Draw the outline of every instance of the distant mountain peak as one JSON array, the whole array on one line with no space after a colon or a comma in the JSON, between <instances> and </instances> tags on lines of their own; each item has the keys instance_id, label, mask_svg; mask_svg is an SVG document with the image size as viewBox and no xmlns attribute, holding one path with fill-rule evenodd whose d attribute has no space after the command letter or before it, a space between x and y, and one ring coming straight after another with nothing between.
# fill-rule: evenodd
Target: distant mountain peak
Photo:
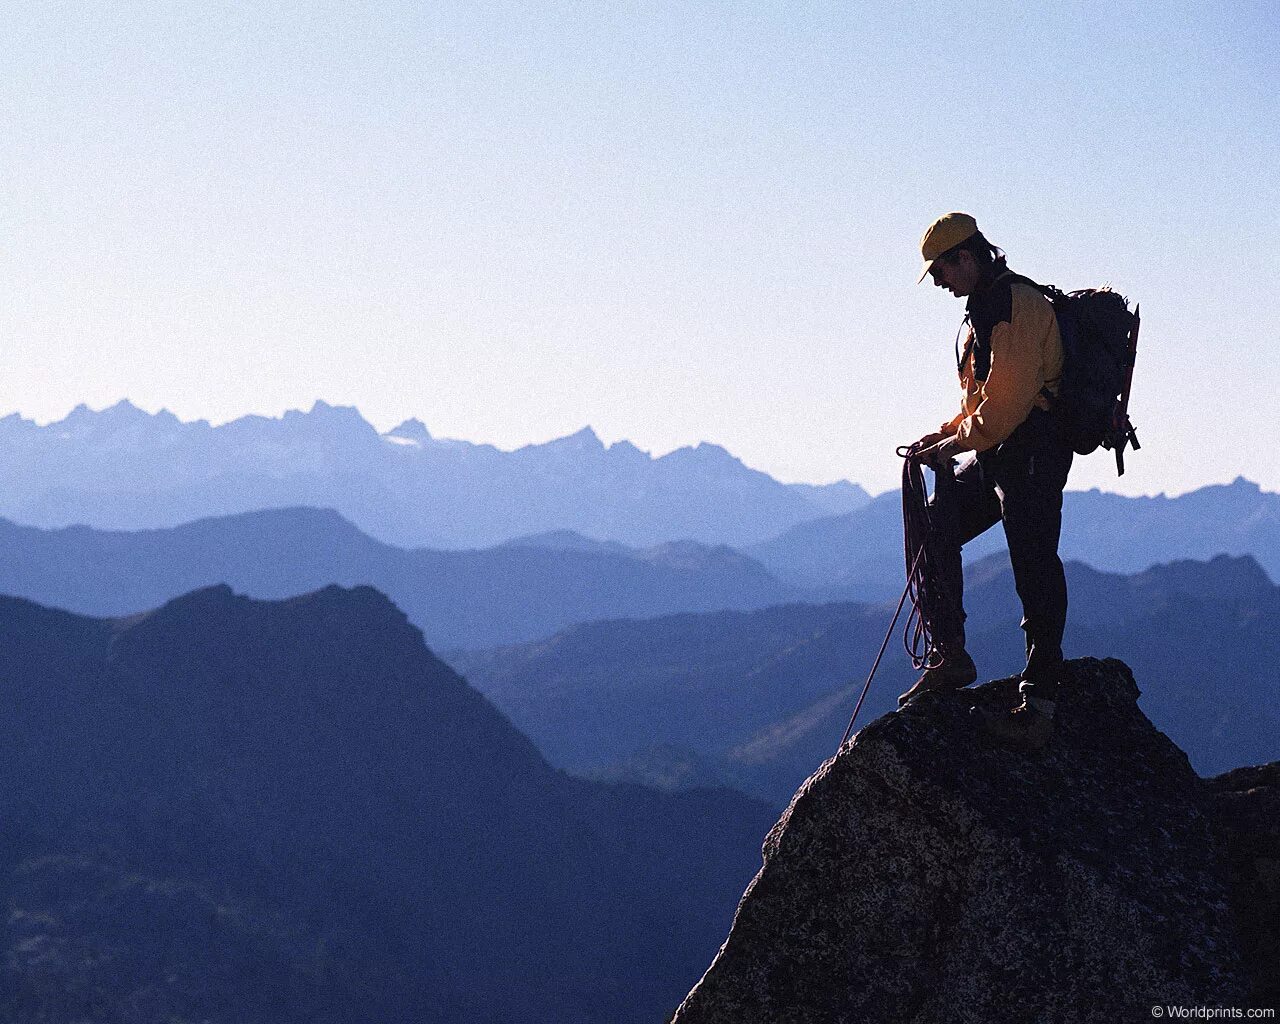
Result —
<instances>
[{"instance_id":1,"label":"distant mountain peak","mask_svg":"<svg viewBox=\"0 0 1280 1024\"><path fill-rule=\"evenodd\" d=\"M650 459L649 453L641 449L629 440L623 439L608 445L608 452L630 456L639 456L645 459Z\"/></svg>"},{"instance_id":2,"label":"distant mountain peak","mask_svg":"<svg viewBox=\"0 0 1280 1024\"><path fill-rule=\"evenodd\" d=\"M62 435L84 439L110 436L133 427L151 427L158 426L168 429L182 426L181 421L166 408L153 415L135 405L126 397L115 403L96 411L84 403L79 403L61 420L51 424L51 428Z\"/></svg>"},{"instance_id":3,"label":"distant mountain peak","mask_svg":"<svg viewBox=\"0 0 1280 1024\"><path fill-rule=\"evenodd\" d=\"M570 435L553 440L550 444L563 444L567 447L571 444L574 448L604 450L603 444L592 427L588 425Z\"/></svg>"},{"instance_id":4,"label":"distant mountain peak","mask_svg":"<svg viewBox=\"0 0 1280 1024\"><path fill-rule=\"evenodd\" d=\"M360 611L386 617L397 625L407 624L407 618L401 609L384 593L375 587L363 584L347 587L336 584L329 584L315 591L286 599L280 603L285 607L311 608L318 607L337 607L349 612Z\"/></svg>"},{"instance_id":5,"label":"distant mountain peak","mask_svg":"<svg viewBox=\"0 0 1280 1024\"><path fill-rule=\"evenodd\" d=\"M83 403L77 405L70 415L80 418L92 416L100 419L119 420L147 420L153 416L137 406L127 398L123 398L112 404L96 412Z\"/></svg>"},{"instance_id":6,"label":"distant mountain peak","mask_svg":"<svg viewBox=\"0 0 1280 1024\"><path fill-rule=\"evenodd\" d=\"M1185 589L1208 600L1227 601L1245 596L1270 593L1274 585L1266 571L1252 555L1219 554L1207 560L1181 559L1154 565L1132 577L1134 584L1140 587L1157 587L1165 589Z\"/></svg>"},{"instance_id":7,"label":"distant mountain peak","mask_svg":"<svg viewBox=\"0 0 1280 1024\"><path fill-rule=\"evenodd\" d=\"M323 661L326 649L344 647L370 663L428 654L421 632L387 596L372 586L343 587L331 584L311 592L280 600L264 600L237 593L227 584L215 584L186 593L149 612L117 620L116 651L121 654L147 649L151 657L168 658L176 675L191 667L197 676L216 675L219 665L236 663L251 651L268 652L282 644L302 646Z\"/></svg>"},{"instance_id":8,"label":"distant mountain peak","mask_svg":"<svg viewBox=\"0 0 1280 1024\"><path fill-rule=\"evenodd\" d=\"M285 412L284 418L305 417L324 419L330 419L355 423L368 424L356 406L334 405L320 399L316 399L309 411L289 410Z\"/></svg>"},{"instance_id":9,"label":"distant mountain peak","mask_svg":"<svg viewBox=\"0 0 1280 1024\"><path fill-rule=\"evenodd\" d=\"M355 406L332 405L322 400L316 400L309 411L287 410L277 422L289 430L297 430L322 437L357 438L363 442L380 438L376 428L365 419ZM247 416L242 422L249 421Z\"/></svg>"},{"instance_id":10,"label":"distant mountain peak","mask_svg":"<svg viewBox=\"0 0 1280 1024\"><path fill-rule=\"evenodd\" d=\"M535 548L551 550L593 552L608 552L620 554L635 554L633 550L619 543L599 540L570 529L560 529L516 537L502 543L499 548Z\"/></svg>"},{"instance_id":11,"label":"distant mountain peak","mask_svg":"<svg viewBox=\"0 0 1280 1024\"><path fill-rule=\"evenodd\" d=\"M552 453L569 454L605 452L604 446L592 427L588 425L571 434L549 440L543 443L533 443L522 446L515 450L514 454L523 454Z\"/></svg>"},{"instance_id":12,"label":"distant mountain peak","mask_svg":"<svg viewBox=\"0 0 1280 1024\"><path fill-rule=\"evenodd\" d=\"M140 627L143 632L173 627L173 623L182 623L194 620L205 620L211 616L223 618L239 605L247 605L251 599L235 592L226 584L214 584L171 598L157 608L153 608L149 611L117 618L114 622L116 632L123 635L119 643L127 645L132 642L127 638Z\"/></svg>"},{"instance_id":13,"label":"distant mountain peak","mask_svg":"<svg viewBox=\"0 0 1280 1024\"><path fill-rule=\"evenodd\" d=\"M642 548L663 540L689 536L706 542L752 543L831 510L842 510L859 500L851 488L796 488L748 466L722 446L705 441L658 458L623 439L606 446L590 423L562 437L510 449L433 435L419 418L406 418L390 431L375 428L356 407L316 398L309 407L270 415L248 414L217 423L181 421L166 409L152 415L126 400L98 413L81 404L60 423L42 426L4 419L2 446L15 452L6 481L4 512L33 525L59 527L78 522L105 528L146 529L268 506L304 504L334 506L373 537L400 545L455 549L492 546L507 539L564 528Z\"/></svg>"},{"instance_id":14,"label":"distant mountain peak","mask_svg":"<svg viewBox=\"0 0 1280 1024\"><path fill-rule=\"evenodd\" d=\"M674 463L695 463L731 466L743 466L742 461L720 445L704 441L692 446L683 446L675 449L663 456L657 461Z\"/></svg>"},{"instance_id":15,"label":"distant mountain peak","mask_svg":"<svg viewBox=\"0 0 1280 1024\"><path fill-rule=\"evenodd\" d=\"M188 530L199 526L234 527L247 525L253 528L259 528L265 524L278 526L292 531L304 526L321 528L340 532L345 542L350 543L352 539L362 536L358 528L348 519L335 509L321 506L292 505L266 508L225 516L204 517L191 523L167 529L179 531Z\"/></svg>"},{"instance_id":16,"label":"distant mountain peak","mask_svg":"<svg viewBox=\"0 0 1280 1024\"><path fill-rule=\"evenodd\" d=\"M731 453L724 447L718 444L702 441L696 446L695 452L705 457L727 460L736 464L742 464L741 459Z\"/></svg>"},{"instance_id":17,"label":"distant mountain peak","mask_svg":"<svg viewBox=\"0 0 1280 1024\"><path fill-rule=\"evenodd\" d=\"M243 595L237 595L228 584L219 583L191 591L169 600L158 608L139 617L137 621L165 614L185 615L190 613L207 614L212 611L224 611L239 605L246 605L251 599Z\"/></svg>"},{"instance_id":18,"label":"distant mountain peak","mask_svg":"<svg viewBox=\"0 0 1280 1024\"><path fill-rule=\"evenodd\" d=\"M410 442L420 444L433 440L429 430L421 420L414 416L403 421L386 433L385 437L399 439Z\"/></svg>"}]
</instances>

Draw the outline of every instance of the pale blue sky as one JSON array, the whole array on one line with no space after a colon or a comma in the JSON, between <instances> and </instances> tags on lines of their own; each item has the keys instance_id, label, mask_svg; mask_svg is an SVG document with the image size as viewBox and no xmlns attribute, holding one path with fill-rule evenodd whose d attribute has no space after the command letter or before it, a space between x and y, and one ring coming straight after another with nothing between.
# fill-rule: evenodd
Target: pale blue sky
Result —
<instances>
[{"instance_id":1,"label":"pale blue sky","mask_svg":"<svg viewBox=\"0 0 1280 1024\"><path fill-rule=\"evenodd\" d=\"M855 479L878 491L897 484L895 448L950 415L957 398L951 347L962 304L916 280L920 231L942 211L968 209L1020 271L1070 288L1108 282L1141 302L1145 320L1132 412L1145 446L1121 482L1105 454L1078 463L1070 486L1173 493L1242 474L1280 490L1275 420L1280 373L1278 16L1275 4L525 3L114 3L32 3L9 9L1 46L3 145L0 409L52 420L83 400L98 408L126 396L145 408L218 421L326 401L356 405L380 428L417 415L437 434L514 446L593 426L606 441L628 438L656 453L705 438L785 480Z\"/></svg>"}]
</instances>

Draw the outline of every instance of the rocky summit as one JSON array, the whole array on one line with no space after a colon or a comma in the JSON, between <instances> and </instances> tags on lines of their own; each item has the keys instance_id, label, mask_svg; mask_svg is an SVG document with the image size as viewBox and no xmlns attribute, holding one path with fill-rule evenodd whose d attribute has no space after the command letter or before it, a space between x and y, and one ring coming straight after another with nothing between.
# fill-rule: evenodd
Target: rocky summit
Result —
<instances>
[{"instance_id":1,"label":"rocky summit","mask_svg":"<svg viewBox=\"0 0 1280 1024\"><path fill-rule=\"evenodd\" d=\"M1256 1006L1274 986L1277 859L1277 765L1203 781L1184 755L1137 707L1139 691L1127 666L1116 660L1069 661L1053 741L1042 753L1024 754L985 737L971 708L1008 709L1015 700L1016 679L999 680L956 695L932 696L866 726L803 785L764 842L763 867L745 891L727 939L705 975L672 1017L673 1024L814 1024L1027 1021L1073 1023L1150 1019L1151 1006Z\"/></svg>"}]
</instances>

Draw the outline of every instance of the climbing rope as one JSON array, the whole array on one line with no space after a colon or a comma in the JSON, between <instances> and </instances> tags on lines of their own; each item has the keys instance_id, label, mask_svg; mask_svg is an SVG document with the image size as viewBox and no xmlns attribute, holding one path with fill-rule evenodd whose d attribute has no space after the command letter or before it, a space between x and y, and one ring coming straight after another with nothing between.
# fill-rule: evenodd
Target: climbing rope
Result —
<instances>
[{"instance_id":1,"label":"climbing rope","mask_svg":"<svg viewBox=\"0 0 1280 1024\"><path fill-rule=\"evenodd\" d=\"M959 634L963 623L961 610L953 600L957 581L948 578L947 563L941 553L956 542L954 514L948 499L955 482L953 466L949 459L934 471L936 498L934 505L930 506L921 463L913 457L909 447L898 451L904 459L902 490L905 559L907 567L907 590L912 606L903 634L903 643L914 669L921 671L942 667L946 657L935 641L935 636L953 637Z\"/></svg>"},{"instance_id":2,"label":"climbing rope","mask_svg":"<svg viewBox=\"0 0 1280 1024\"><path fill-rule=\"evenodd\" d=\"M947 580L945 563L938 555L937 545L955 542L946 534L954 529L954 522L946 510L946 495L955 482L951 461L935 471L936 504L930 507L921 463L915 457L919 445L898 447L897 454L903 459L902 498L906 585L838 748L847 742L907 598L911 598L912 609L904 626L903 645L916 671L941 667L945 657L935 642L935 634L955 635L961 623L961 609L953 605L954 581ZM938 505L943 506L943 514L938 514Z\"/></svg>"}]
</instances>

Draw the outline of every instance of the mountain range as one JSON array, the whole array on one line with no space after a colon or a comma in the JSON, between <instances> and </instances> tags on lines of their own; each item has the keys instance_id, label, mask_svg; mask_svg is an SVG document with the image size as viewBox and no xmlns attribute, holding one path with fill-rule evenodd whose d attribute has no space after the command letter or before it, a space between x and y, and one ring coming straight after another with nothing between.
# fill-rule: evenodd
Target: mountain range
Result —
<instances>
[{"instance_id":1,"label":"mountain range","mask_svg":"<svg viewBox=\"0 0 1280 1024\"><path fill-rule=\"evenodd\" d=\"M405 550L373 540L332 510L280 509L205 520L170 529L120 532L76 527L45 531L0 520L0 591L92 616L135 614L197 588L224 582L253 597L277 600L332 584L373 586L389 595L436 649L494 699L557 766L602 777L678 786L715 782L734 785L781 804L835 737L890 615L880 603L793 603L797 592L778 583L760 564L736 551L688 542L641 550L561 531L475 551ZM1071 563L1068 650L1122 655L1158 683L1143 704L1202 770L1221 770L1276 754L1268 740L1277 681L1267 654L1277 645L1269 624L1277 620L1276 589L1254 559L1246 556L1169 564L1126 577ZM969 563L969 634L984 671L1015 672L1021 657L1020 611L1003 552ZM896 640L865 710L872 715L886 711L913 675ZM1192 670L1223 681L1221 692L1206 693L1181 683Z\"/></svg>"},{"instance_id":2,"label":"mountain range","mask_svg":"<svg viewBox=\"0 0 1280 1024\"><path fill-rule=\"evenodd\" d=\"M0 520L0 591L88 615L121 616L145 610L194 589L223 582L255 598L284 598L332 584L374 586L390 596L437 649L488 646L542 638L575 622L612 617L645 617L675 612L757 607L779 602L792 594L755 561L727 547L675 541L642 550L562 532L516 539L490 549L450 551L406 550L374 540L332 510L284 508L202 520L172 528L135 531L104 531L81 526L44 530Z\"/></svg>"},{"instance_id":3,"label":"mountain range","mask_svg":"<svg viewBox=\"0 0 1280 1024\"><path fill-rule=\"evenodd\" d=\"M415 418L381 434L354 409L318 402L307 412L290 411L278 418L246 416L215 427L203 420L184 422L167 412L149 414L124 401L98 412L80 405L62 420L41 426L15 413L0 419L0 515L41 528L83 525L115 530L167 528L202 519L291 506L332 508L368 535L397 547L449 550L493 547L517 538L580 535L584 543L616 544L643 550L676 541L731 546L756 559L786 586L820 600L884 599L901 579L901 516L897 491L874 498L848 480L826 485L784 484L744 464L718 445L703 443L654 458L624 440L606 447L589 427L567 437L506 452L490 445L435 437ZM1062 552L1105 571L1134 572L1177 558L1205 559L1220 553L1254 556L1273 578L1280 578L1280 495L1242 478L1175 496L1127 497L1095 490L1065 493ZM971 559L1003 548L1003 534L996 528L970 545Z\"/></svg>"},{"instance_id":4,"label":"mountain range","mask_svg":"<svg viewBox=\"0 0 1280 1024\"><path fill-rule=\"evenodd\" d=\"M1205 560L1219 554L1252 555L1274 580L1280 580L1280 494L1264 491L1256 484L1239 477L1230 484L1206 486L1179 496L1129 497L1094 490L1065 492L1060 550L1064 560L1073 559L1105 571L1134 573L1160 563L1184 559ZM787 584L806 588L829 599L885 599L897 596L903 574L901 498L897 491L878 496L861 509L795 525L777 536L742 548ZM998 525L965 547L966 559L975 560L1005 548L1004 532Z\"/></svg>"},{"instance_id":5,"label":"mountain range","mask_svg":"<svg viewBox=\"0 0 1280 1024\"><path fill-rule=\"evenodd\" d=\"M451 663L511 717L553 763L570 770L672 786L720 781L781 804L838 743L891 617L892 606L834 603L581 624L539 643L451 655ZM1220 556L1207 562L1180 561L1125 577L1069 562L1070 615L1065 646L1069 654L1091 652L1125 659L1144 680L1143 709L1189 755L1196 769L1206 774L1280 757L1280 633L1280 592L1252 558ZM968 643L983 677L1017 673L1023 661L1021 610L1005 554L996 554L971 566L967 576ZM892 709L915 675L896 635L861 713L865 722Z\"/></svg>"},{"instance_id":6,"label":"mountain range","mask_svg":"<svg viewBox=\"0 0 1280 1024\"><path fill-rule=\"evenodd\" d=\"M1 541L0 654L0 709L6 725L0 784L0 1021L145 1021L485 1024L658 1021L673 1009L723 937L774 812L835 748L882 637L903 571L899 495L870 496L855 484L784 485L708 443L653 458L626 441L605 447L591 430L514 451L433 437L417 419L381 434L353 409L328 406L212 426L122 404L41 426L15 415L0 420ZM1204 774L1280 757L1280 586L1280 497L1242 479L1174 498L1067 492L1063 540L1072 594L1067 653L1122 657L1143 681L1142 708ZM1017 671L1022 658L1021 613L998 529L966 548L969 643L984 677ZM897 637L862 713L864 724L890 709L914 676ZM1075 746L1102 743L1113 723L1088 719L1118 704L1097 694L1065 712Z\"/></svg>"},{"instance_id":7,"label":"mountain range","mask_svg":"<svg viewBox=\"0 0 1280 1024\"><path fill-rule=\"evenodd\" d=\"M15 413L0 419L0 514L30 525L53 527L80 524L112 529L164 528L192 520L282 506L304 505L334 508L367 533L389 543L450 549L494 545L518 536L563 529L644 548L676 539L739 545L766 538L796 523L860 507L870 498L862 488L846 481L823 486L783 484L743 463L720 446L704 443L655 458L625 440L606 447L589 427L559 439L506 452L491 445L433 437L419 419L409 419L382 435L353 408L318 402L307 412L290 411L278 418L246 416L215 427L203 420L184 422L165 410L152 415L124 401L98 412L81 405L62 420L42 426Z\"/></svg>"},{"instance_id":8,"label":"mountain range","mask_svg":"<svg viewBox=\"0 0 1280 1024\"><path fill-rule=\"evenodd\" d=\"M775 816L766 806L724 789L675 794L573 779L551 768L501 714L428 651L420 634L384 596L369 588L331 588L281 602L259 602L214 586L129 619L94 619L0 597L0 704L6 729L0 751L0 892L7 914L0 928L0 1020L70 1022L202 1021L211 1024L449 1024L653 1022L674 1007L727 928L736 896L758 863L759 840Z\"/></svg>"}]
</instances>

